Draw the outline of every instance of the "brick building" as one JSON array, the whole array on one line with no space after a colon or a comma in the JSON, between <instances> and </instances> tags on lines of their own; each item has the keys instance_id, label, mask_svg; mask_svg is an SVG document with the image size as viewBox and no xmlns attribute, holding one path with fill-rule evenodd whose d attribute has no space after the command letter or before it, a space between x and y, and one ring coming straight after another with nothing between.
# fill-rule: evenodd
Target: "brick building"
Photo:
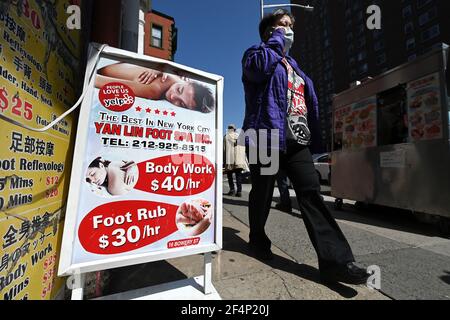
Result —
<instances>
[{"instance_id":1,"label":"brick building","mask_svg":"<svg viewBox=\"0 0 450 320\"><path fill-rule=\"evenodd\" d=\"M156 57L168 60L173 60L177 49L177 29L175 26L174 18L154 10L152 10L145 15L145 29L144 52L145 55Z\"/></svg>"}]
</instances>

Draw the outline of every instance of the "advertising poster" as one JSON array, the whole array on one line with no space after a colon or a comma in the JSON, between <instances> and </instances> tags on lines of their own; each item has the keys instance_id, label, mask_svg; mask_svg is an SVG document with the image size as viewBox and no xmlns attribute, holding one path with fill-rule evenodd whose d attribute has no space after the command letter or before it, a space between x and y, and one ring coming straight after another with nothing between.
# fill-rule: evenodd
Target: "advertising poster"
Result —
<instances>
[{"instance_id":1,"label":"advertising poster","mask_svg":"<svg viewBox=\"0 0 450 320\"><path fill-rule=\"evenodd\" d=\"M357 149L373 147L377 146L377 137L376 133L377 127L377 104L376 97L372 97L362 101L336 110L335 115L335 123L334 128L335 136L335 140L342 139L342 149L346 150L351 149Z\"/></svg>"},{"instance_id":2,"label":"advertising poster","mask_svg":"<svg viewBox=\"0 0 450 320\"><path fill-rule=\"evenodd\" d=\"M59 258L64 217L64 207L67 196L68 182L67 176L70 172L72 131L73 119L69 116L43 134L21 128L17 123L36 128L42 128L71 107L77 97L79 84L80 32L66 30L66 8L71 1L58 1L54 4L44 1L0 1L0 115L0 199L0 300L45 300L57 298L64 287L64 279L57 277L57 265Z\"/></svg>"},{"instance_id":3,"label":"advertising poster","mask_svg":"<svg viewBox=\"0 0 450 320\"><path fill-rule=\"evenodd\" d=\"M350 114L351 110L351 106L344 106L346 107L341 107L336 109L334 113L334 148L335 150L339 150L343 149L344 127L345 120L346 116Z\"/></svg>"},{"instance_id":4,"label":"advertising poster","mask_svg":"<svg viewBox=\"0 0 450 320\"><path fill-rule=\"evenodd\" d=\"M443 138L442 110L440 92L440 84L439 73L434 74L430 75L409 83L407 90L408 98L409 132L410 142L424 141Z\"/></svg>"},{"instance_id":5,"label":"advertising poster","mask_svg":"<svg viewBox=\"0 0 450 320\"><path fill-rule=\"evenodd\" d=\"M70 265L83 265L117 259L181 250L188 256L190 249L216 244L216 166L217 83L176 69L167 71L163 64L145 62L126 62L101 58L99 62L92 96L85 119L88 123L87 136L82 156L81 176L74 177L74 183L79 185L77 207L74 232L74 238Z\"/></svg>"}]
</instances>

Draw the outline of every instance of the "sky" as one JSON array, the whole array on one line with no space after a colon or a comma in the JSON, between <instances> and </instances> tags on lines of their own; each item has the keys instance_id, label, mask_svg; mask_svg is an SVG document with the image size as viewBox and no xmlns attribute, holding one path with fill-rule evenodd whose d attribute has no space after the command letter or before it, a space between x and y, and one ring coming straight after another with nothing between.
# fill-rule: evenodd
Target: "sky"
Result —
<instances>
[{"instance_id":1,"label":"sky","mask_svg":"<svg viewBox=\"0 0 450 320\"><path fill-rule=\"evenodd\" d=\"M253 45L260 43L258 28L260 17L260 0L152 0L152 9L159 11L174 18L178 33L178 48L174 58L175 62L197 69L223 76L225 80L224 97L224 127L234 123L239 129L243 123L245 104L242 81L241 60L246 49ZM289 3L289 0L266 0L264 4L272 4Z\"/></svg>"}]
</instances>

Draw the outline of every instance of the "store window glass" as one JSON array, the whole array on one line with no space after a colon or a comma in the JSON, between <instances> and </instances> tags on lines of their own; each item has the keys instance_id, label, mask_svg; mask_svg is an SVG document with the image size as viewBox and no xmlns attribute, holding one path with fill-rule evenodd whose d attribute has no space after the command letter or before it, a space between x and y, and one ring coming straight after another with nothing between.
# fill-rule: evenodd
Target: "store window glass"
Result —
<instances>
[{"instance_id":1,"label":"store window glass","mask_svg":"<svg viewBox=\"0 0 450 320\"><path fill-rule=\"evenodd\" d=\"M407 104L406 85L401 85L384 92L383 92L378 95L378 145L381 146L404 143L408 143L408 125Z\"/></svg>"}]
</instances>

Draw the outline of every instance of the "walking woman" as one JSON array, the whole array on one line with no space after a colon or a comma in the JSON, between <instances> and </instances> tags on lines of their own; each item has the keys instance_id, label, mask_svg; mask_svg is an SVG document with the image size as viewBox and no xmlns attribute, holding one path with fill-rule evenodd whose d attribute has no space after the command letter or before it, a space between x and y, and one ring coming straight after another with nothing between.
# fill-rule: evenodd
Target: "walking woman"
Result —
<instances>
[{"instance_id":1,"label":"walking woman","mask_svg":"<svg viewBox=\"0 0 450 320\"><path fill-rule=\"evenodd\" d=\"M324 282L341 282L353 284L365 284L368 277L367 271L355 265L355 260L351 249L344 235L321 197L319 180L315 171L311 153L319 151L320 146L319 115L318 102L312 82L299 67L297 62L287 54L294 40L293 26L294 18L288 11L278 10L262 19L259 28L262 43L247 50L242 61L244 86L246 98L246 113L243 130L254 130L259 133L267 130L280 133L277 135L279 148L270 152L279 152L280 167L285 171L292 182L308 233L318 257L321 277ZM271 205L276 175L262 175L261 170L266 164L259 162L250 164L252 188L249 201L250 241L249 248L259 259L272 260L271 242L265 232L265 226ZM255 147L262 148L260 139ZM269 141L268 145L278 145Z\"/></svg>"}]
</instances>

